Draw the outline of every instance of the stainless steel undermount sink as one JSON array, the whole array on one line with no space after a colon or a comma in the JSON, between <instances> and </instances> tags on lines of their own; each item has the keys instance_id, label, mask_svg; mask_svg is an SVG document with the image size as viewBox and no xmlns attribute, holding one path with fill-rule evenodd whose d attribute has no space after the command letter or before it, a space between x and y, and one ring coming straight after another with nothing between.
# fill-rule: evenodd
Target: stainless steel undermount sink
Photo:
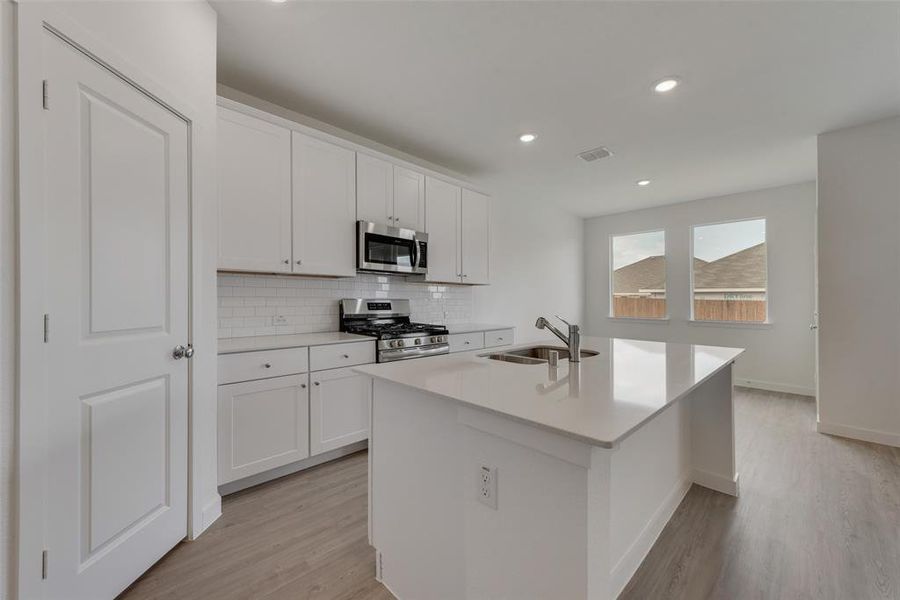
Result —
<instances>
[{"instance_id":1,"label":"stainless steel undermount sink","mask_svg":"<svg viewBox=\"0 0 900 600\"><path fill-rule=\"evenodd\" d=\"M566 347L556 346L539 345L506 352L498 352L480 355L489 359L520 364L527 364L531 365L545 363L549 362L550 352L557 351L559 360L569 359L569 352ZM580 355L583 358L591 357L600 353L590 350L581 350Z\"/></svg>"}]
</instances>

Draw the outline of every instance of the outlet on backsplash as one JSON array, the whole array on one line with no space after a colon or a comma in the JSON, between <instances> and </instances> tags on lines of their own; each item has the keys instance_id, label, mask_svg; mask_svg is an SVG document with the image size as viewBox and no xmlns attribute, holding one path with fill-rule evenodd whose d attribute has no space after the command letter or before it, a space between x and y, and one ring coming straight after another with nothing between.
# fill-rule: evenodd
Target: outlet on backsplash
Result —
<instances>
[{"instance_id":1,"label":"outlet on backsplash","mask_svg":"<svg viewBox=\"0 0 900 600\"><path fill-rule=\"evenodd\" d=\"M348 297L387 298L405 298L410 300L413 320L426 323L445 324L463 323L472 321L472 288L458 285L440 285L398 277L366 274L344 279L327 279L285 276L220 273L218 277L218 334L220 338L335 331L339 328L338 300Z\"/></svg>"}]
</instances>

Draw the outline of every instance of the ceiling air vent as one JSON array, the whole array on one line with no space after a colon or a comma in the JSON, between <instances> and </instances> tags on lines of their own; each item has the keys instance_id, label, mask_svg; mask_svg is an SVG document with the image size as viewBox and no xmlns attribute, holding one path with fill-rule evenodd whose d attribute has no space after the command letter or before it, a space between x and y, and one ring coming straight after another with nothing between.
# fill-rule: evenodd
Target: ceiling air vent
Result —
<instances>
[{"instance_id":1,"label":"ceiling air vent","mask_svg":"<svg viewBox=\"0 0 900 600\"><path fill-rule=\"evenodd\" d=\"M612 152L608 148L604 147L600 147L591 150L580 153L577 156L586 162L590 162L611 156Z\"/></svg>"}]
</instances>

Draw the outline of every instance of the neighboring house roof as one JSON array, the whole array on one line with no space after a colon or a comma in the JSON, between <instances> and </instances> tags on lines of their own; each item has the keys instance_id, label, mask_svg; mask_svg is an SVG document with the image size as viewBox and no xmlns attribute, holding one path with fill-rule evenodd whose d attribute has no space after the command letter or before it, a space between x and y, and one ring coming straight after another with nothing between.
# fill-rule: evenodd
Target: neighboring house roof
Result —
<instances>
[{"instance_id":1,"label":"neighboring house roof","mask_svg":"<svg viewBox=\"0 0 900 600\"><path fill-rule=\"evenodd\" d=\"M694 289L717 289L732 290L765 289L766 285L766 256L765 243L759 244L708 263L694 272Z\"/></svg>"},{"instance_id":2,"label":"neighboring house roof","mask_svg":"<svg viewBox=\"0 0 900 600\"><path fill-rule=\"evenodd\" d=\"M766 289L766 259L765 244L763 243L710 262L694 258L694 289L734 290ZM615 270L613 274L613 292L617 294L637 293L665 289L665 261L663 256L651 256Z\"/></svg>"},{"instance_id":3,"label":"neighboring house roof","mask_svg":"<svg viewBox=\"0 0 900 600\"><path fill-rule=\"evenodd\" d=\"M665 281L665 260L663 256L651 256L615 270L613 276L613 292L619 294L626 293L637 293L642 289L658 287Z\"/></svg>"}]
</instances>

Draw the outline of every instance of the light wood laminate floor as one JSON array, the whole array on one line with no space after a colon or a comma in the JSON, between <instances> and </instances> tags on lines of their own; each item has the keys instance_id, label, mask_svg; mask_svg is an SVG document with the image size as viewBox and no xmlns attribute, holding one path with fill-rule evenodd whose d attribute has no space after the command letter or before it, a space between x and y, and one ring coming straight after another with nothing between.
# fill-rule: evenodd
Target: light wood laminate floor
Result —
<instances>
[{"instance_id":1,"label":"light wood laminate floor","mask_svg":"<svg viewBox=\"0 0 900 600\"><path fill-rule=\"evenodd\" d=\"M736 397L737 455L742 497L735 499L694 485L620 598L629 600L666 599L826 599L843 600L900 599L900 449L830 437L815 432L815 403L808 398L738 388ZM366 542L366 456L364 452L224 498L224 516L196 541L179 545L119 598L123 600L168 599L385 599L393 597L374 579L374 552Z\"/></svg>"}]
</instances>

